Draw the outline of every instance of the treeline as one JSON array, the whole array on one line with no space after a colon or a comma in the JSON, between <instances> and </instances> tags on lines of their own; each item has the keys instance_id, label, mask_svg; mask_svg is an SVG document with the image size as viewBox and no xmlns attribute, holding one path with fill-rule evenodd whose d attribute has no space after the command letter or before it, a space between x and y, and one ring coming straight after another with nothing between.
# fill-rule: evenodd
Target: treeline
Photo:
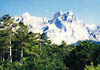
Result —
<instances>
[{"instance_id":1,"label":"treeline","mask_svg":"<svg viewBox=\"0 0 100 70\"><path fill-rule=\"evenodd\" d=\"M8 15L4 15L4 16L0 18L0 70L100 70L100 45L99 45L95 43L90 41L84 41L79 43L81 44L74 46L68 45L63 41L61 45L51 44L51 41L47 40L44 33L43 34L33 33L28 31L27 26L25 26L23 22L15 23L12 21L15 20Z\"/></svg>"}]
</instances>

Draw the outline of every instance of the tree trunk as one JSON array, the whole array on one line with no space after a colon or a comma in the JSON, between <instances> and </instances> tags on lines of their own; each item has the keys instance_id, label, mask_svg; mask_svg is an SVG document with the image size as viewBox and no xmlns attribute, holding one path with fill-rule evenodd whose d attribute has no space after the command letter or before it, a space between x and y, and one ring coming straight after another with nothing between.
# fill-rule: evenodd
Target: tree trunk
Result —
<instances>
[{"instance_id":1,"label":"tree trunk","mask_svg":"<svg viewBox=\"0 0 100 70\"><path fill-rule=\"evenodd\" d=\"M9 54L10 58L10 62L12 63L12 53L11 42L11 35L10 38L10 43L9 52L10 50Z\"/></svg>"},{"instance_id":2,"label":"tree trunk","mask_svg":"<svg viewBox=\"0 0 100 70\"><path fill-rule=\"evenodd\" d=\"M16 61L18 59L17 56L18 58L17 53L17 47L15 50L15 57Z\"/></svg>"},{"instance_id":3,"label":"tree trunk","mask_svg":"<svg viewBox=\"0 0 100 70\"><path fill-rule=\"evenodd\" d=\"M42 45L40 40L40 57L42 54L42 49L41 51L42 46L41 48Z\"/></svg>"},{"instance_id":4,"label":"tree trunk","mask_svg":"<svg viewBox=\"0 0 100 70\"><path fill-rule=\"evenodd\" d=\"M12 64L12 50L10 45L10 61Z\"/></svg>"},{"instance_id":5,"label":"tree trunk","mask_svg":"<svg viewBox=\"0 0 100 70\"><path fill-rule=\"evenodd\" d=\"M2 61L2 50L0 53L0 61Z\"/></svg>"},{"instance_id":6,"label":"tree trunk","mask_svg":"<svg viewBox=\"0 0 100 70\"><path fill-rule=\"evenodd\" d=\"M23 48L21 48L21 54L20 63L23 64Z\"/></svg>"},{"instance_id":7,"label":"tree trunk","mask_svg":"<svg viewBox=\"0 0 100 70\"><path fill-rule=\"evenodd\" d=\"M2 53L3 54L2 58L3 62L5 61L4 54L4 49Z\"/></svg>"}]
</instances>

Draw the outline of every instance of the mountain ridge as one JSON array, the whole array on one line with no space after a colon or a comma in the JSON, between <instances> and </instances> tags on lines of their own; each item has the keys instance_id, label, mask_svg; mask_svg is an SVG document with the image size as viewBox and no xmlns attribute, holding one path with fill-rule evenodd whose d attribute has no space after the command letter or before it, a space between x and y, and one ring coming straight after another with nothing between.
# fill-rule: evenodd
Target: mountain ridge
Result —
<instances>
[{"instance_id":1,"label":"mountain ridge","mask_svg":"<svg viewBox=\"0 0 100 70\"><path fill-rule=\"evenodd\" d=\"M99 25L91 24L85 24L78 19L79 18L75 16L72 12L73 11L70 11L66 12L58 12L54 14L54 18L50 19L37 17L32 16L31 17L29 13L25 13L21 16L17 17L18 16L14 17L15 19L15 21L16 23L21 21L25 22L23 23L28 26L29 31L31 31L35 33L45 33L45 34L49 39L50 40L52 41L50 42L57 44L61 44L62 41L64 41L68 44L71 44L79 42L77 41L89 40L98 41L96 42L100 41L100 27Z\"/></svg>"}]
</instances>

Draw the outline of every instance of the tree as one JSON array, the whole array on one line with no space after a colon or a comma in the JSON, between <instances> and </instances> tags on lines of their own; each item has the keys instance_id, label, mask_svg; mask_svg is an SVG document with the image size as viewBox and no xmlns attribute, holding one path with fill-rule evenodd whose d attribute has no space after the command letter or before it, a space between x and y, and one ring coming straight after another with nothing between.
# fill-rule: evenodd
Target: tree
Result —
<instances>
[{"instance_id":1,"label":"tree","mask_svg":"<svg viewBox=\"0 0 100 70\"><path fill-rule=\"evenodd\" d=\"M19 46L21 50L20 55L20 63L23 64L23 50L24 52L23 48L25 47L26 40L27 42L27 37L28 31L27 26L25 26L23 22L19 22L19 24L20 28L18 30L17 28L16 35L17 37L19 42L20 42Z\"/></svg>"},{"instance_id":2,"label":"tree","mask_svg":"<svg viewBox=\"0 0 100 70\"><path fill-rule=\"evenodd\" d=\"M12 64L12 36L14 35L14 31L12 30L15 30L17 25L17 24L13 22L13 18L12 18L7 14L5 15L2 17L1 16L0 22L1 20L0 26L1 24L1 30L5 31L6 33L6 39L7 41L6 46L9 46L9 60Z\"/></svg>"}]
</instances>

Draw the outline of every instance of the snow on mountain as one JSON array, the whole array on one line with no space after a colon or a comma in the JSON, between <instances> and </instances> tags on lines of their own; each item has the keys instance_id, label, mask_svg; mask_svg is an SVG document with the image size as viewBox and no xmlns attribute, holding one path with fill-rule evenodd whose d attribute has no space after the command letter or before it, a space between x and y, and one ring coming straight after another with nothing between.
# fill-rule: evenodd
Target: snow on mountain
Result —
<instances>
[{"instance_id":1,"label":"snow on mountain","mask_svg":"<svg viewBox=\"0 0 100 70\"><path fill-rule=\"evenodd\" d=\"M87 40L91 40L99 42L100 40L100 26L98 26L94 24L85 24L80 21L72 12L73 11L70 11L66 12L58 12L54 14L54 18L52 19L43 18L31 16L30 15L29 13L25 13L21 16L18 17L17 15L15 18L15 22L23 21L25 25L27 25L29 29L29 31L31 31L35 33L45 33L46 35L52 43L59 44L61 44L62 41L64 41L68 44L73 44L78 42L79 41Z\"/></svg>"}]
</instances>

